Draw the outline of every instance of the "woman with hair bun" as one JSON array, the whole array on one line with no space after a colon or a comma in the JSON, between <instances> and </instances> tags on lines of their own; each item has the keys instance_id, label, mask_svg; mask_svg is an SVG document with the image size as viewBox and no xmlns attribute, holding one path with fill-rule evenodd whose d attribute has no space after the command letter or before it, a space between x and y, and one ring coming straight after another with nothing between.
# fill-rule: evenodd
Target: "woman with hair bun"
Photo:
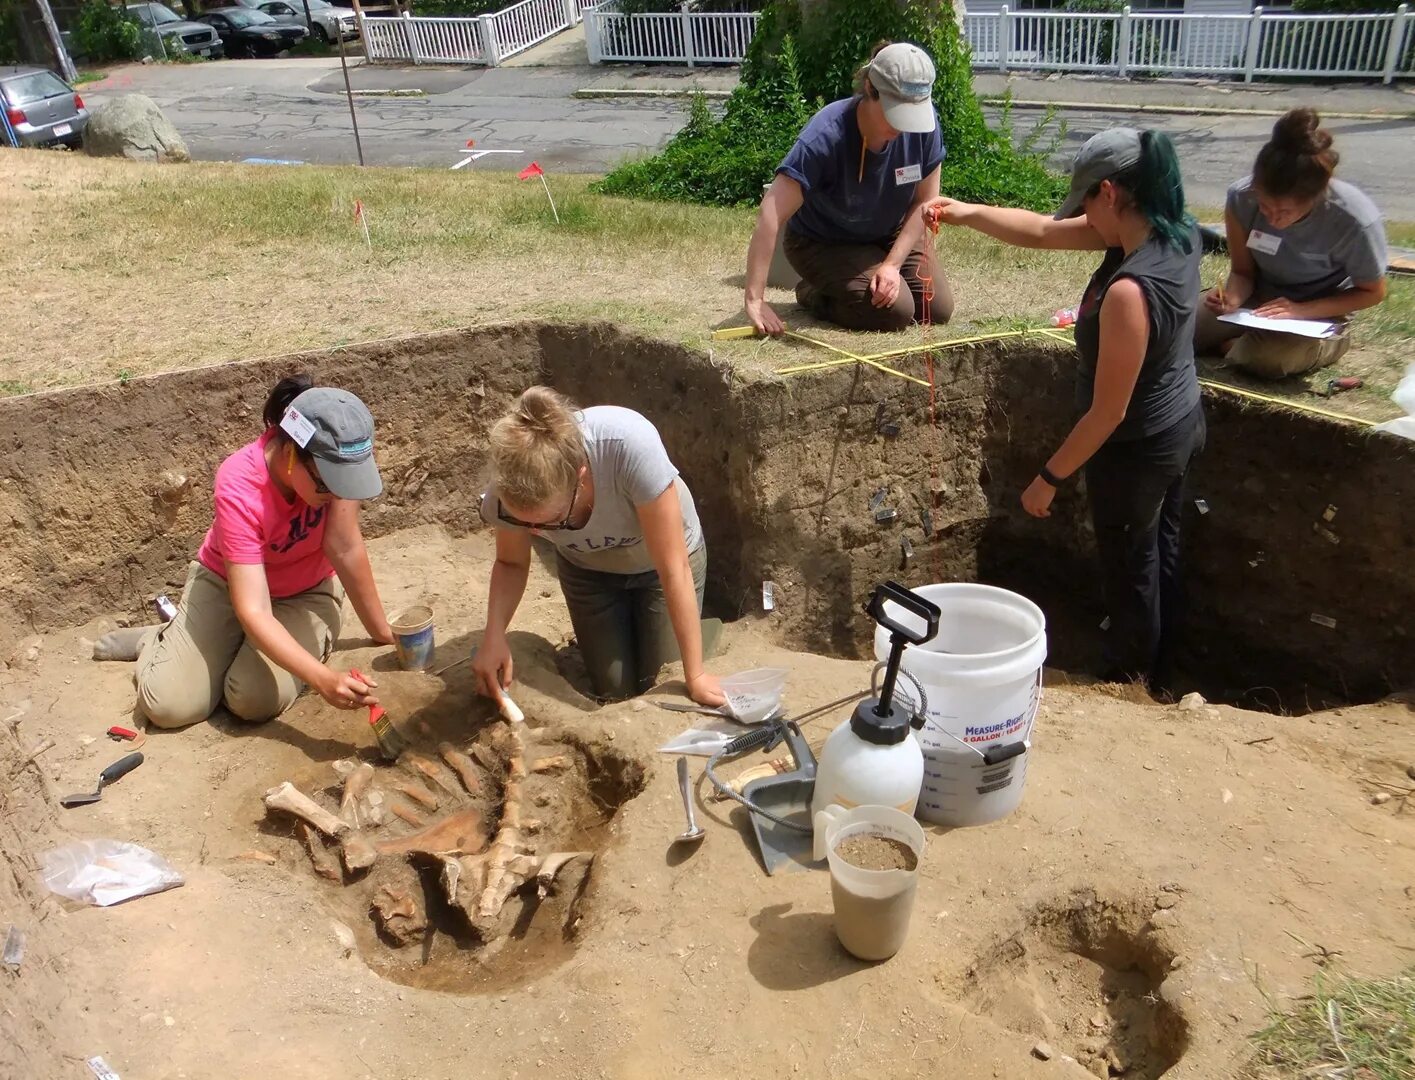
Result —
<instances>
[{"instance_id":1,"label":"woman with hair bun","mask_svg":"<svg viewBox=\"0 0 1415 1080\"><path fill-rule=\"evenodd\" d=\"M506 634L527 582L533 536L540 535L555 547L560 584L595 694L604 699L622 700L649 690L663 664L682 658L688 693L698 703L715 707L725 700L715 677L704 671L700 614L706 574L706 547L693 498L669 457L656 428L647 418L627 408L600 406L581 410L550 387L536 386L525 391L512 409L493 426L489 439L495 484L482 496L481 516L496 532L496 560L491 574L486 629L472 665L481 692L497 701L513 679L513 660Z\"/></svg>"},{"instance_id":2,"label":"woman with hair bun","mask_svg":"<svg viewBox=\"0 0 1415 1080\"><path fill-rule=\"evenodd\" d=\"M1269 379L1300 374L1335 363L1349 349L1348 318L1355 312L1381 303L1386 295L1387 240L1380 213L1370 198L1353 185L1333 176L1340 158L1315 109L1298 107L1276 121L1270 141L1259 150L1252 174L1230 187L1224 216L1232 269L1225 283L1206 293L1196 328L1197 352L1224 355L1236 367ZM1337 335L1320 339L1272 331L1249 330L1217 319L1242 307L1268 318L1333 320L1341 327Z\"/></svg>"}]
</instances>

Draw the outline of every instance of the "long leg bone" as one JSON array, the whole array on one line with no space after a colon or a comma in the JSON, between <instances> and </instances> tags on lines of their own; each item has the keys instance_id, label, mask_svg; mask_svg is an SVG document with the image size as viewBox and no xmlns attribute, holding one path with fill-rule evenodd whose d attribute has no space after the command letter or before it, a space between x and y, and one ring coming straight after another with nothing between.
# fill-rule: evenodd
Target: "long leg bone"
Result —
<instances>
[{"instance_id":1,"label":"long leg bone","mask_svg":"<svg viewBox=\"0 0 1415 1080\"><path fill-rule=\"evenodd\" d=\"M363 761L344 777L340 806L340 817L355 830L361 827L360 803L371 787L374 774L373 766Z\"/></svg>"},{"instance_id":2,"label":"long leg bone","mask_svg":"<svg viewBox=\"0 0 1415 1080\"><path fill-rule=\"evenodd\" d=\"M564 771L570 767L570 761L568 757L562 754L539 759L532 764L531 771L536 773L557 772Z\"/></svg>"},{"instance_id":3,"label":"long leg bone","mask_svg":"<svg viewBox=\"0 0 1415 1080\"><path fill-rule=\"evenodd\" d=\"M444 768L436 762L422 755L410 752L404 754L403 759L413 765L423 776L455 799L461 799L461 793Z\"/></svg>"},{"instance_id":4,"label":"long leg bone","mask_svg":"<svg viewBox=\"0 0 1415 1080\"><path fill-rule=\"evenodd\" d=\"M350 830L349 825L296 789L292 783L287 781L267 791L264 801L268 809L284 811L306 822L327 836L335 838Z\"/></svg>"},{"instance_id":5,"label":"long leg bone","mask_svg":"<svg viewBox=\"0 0 1415 1080\"><path fill-rule=\"evenodd\" d=\"M467 755L458 750L450 742L441 742L438 747L440 756L457 774L469 794L475 795L480 792L481 786L472 761Z\"/></svg>"},{"instance_id":6,"label":"long leg bone","mask_svg":"<svg viewBox=\"0 0 1415 1080\"><path fill-rule=\"evenodd\" d=\"M474 810L465 809L449 815L416 833L390 840L378 842L375 846L379 854L421 853L434 856L451 855L475 855L485 850L487 840L480 813Z\"/></svg>"}]
</instances>

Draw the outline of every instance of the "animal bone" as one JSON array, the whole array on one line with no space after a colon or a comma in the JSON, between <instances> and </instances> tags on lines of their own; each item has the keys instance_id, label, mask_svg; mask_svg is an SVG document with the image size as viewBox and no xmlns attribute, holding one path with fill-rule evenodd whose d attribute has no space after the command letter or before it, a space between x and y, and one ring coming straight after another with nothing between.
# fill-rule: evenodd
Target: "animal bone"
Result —
<instances>
[{"instance_id":1,"label":"animal bone","mask_svg":"<svg viewBox=\"0 0 1415 1080\"><path fill-rule=\"evenodd\" d=\"M406 945L421 938L428 927L426 914L419 902L420 885L415 872L405 864L398 879L392 883L384 883L375 895L372 907L384 933L400 946Z\"/></svg>"},{"instance_id":2,"label":"animal bone","mask_svg":"<svg viewBox=\"0 0 1415 1080\"><path fill-rule=\"evenodd\" d=\"M264 802L268 809L284 811L306 822L327 836L335 838L350 830L349 825L302 793L288 780L266 792Z\"/></svg>"},{"instance_id":3,"label":"animal bone","mask_svg":"<svg viewBox=\"0 0 1415 1080\"><path fill-rule=\"evenodd\" d=\"M461 863L455 858L441 858L442 867L440 881L449 902L455 905L462 871Z\"/></svg>"},{"instance_id":4,"label":"animal bone","mask_svg":"<svg viewBox=\"0 0 1415 1080\"><path fill-rule=\"evenodd\" d=\"M447 775L446 770L434 761L419 754L409 752L404 755L403 760L408 761L426 778L455 799L461 799L461 793Z\"/></svg>"},{"instance_id":5,"label":"animal bone","mask_svg":"<svg viewBox=\"0 0 1415 1080\"><path fill-rule=\"evenodd\" d=\"M378 842L375 846L379 854L395 854L420 853L435 856L456 854L463 855L474 855L486 850L486 838L480 813L471 809L464 809L448 815L418 832L394 839Z\"/></svg>"},{"instance_id":6,"label":"animal bone","mask_svg":"<svg viewBox=\"0 0 1415 1080\"><path fill-rule=\"evenodd\" d=\"M476 916L485 926L497 917L509 896L534 872L536 862L528 857L533 850L523 839L521 825L521 807L522 789L526 771L520 725L507 725L507 736L511 751L507 759L508 772L504 790L503 813L496 838L486 857L486 878L477 907Z\"/></svg>"},{"instance_id":7,"label":"animal bone","mask_svg":"<svg viewBox=\"0 0 1415 1080\"><path fill-rule=\"evenodd\" d=\"M375 845L360 832L352 832L345 836L341 844L341 859L346 870L351 873L371 867L377 860L379 852Z\"/></svg>"},{"instance_id":8,"label":"animal bone","mask_svg":"<svg viewBox=\"0 0 1415 1080\"><path fill-rule=\"evenodd\" d=\"M324 847L324 842L313 828L303 821L296 824L296 831L306 848L315 872L320 876L332 881L342 881L342 876L338 864L332 853Z\"/></svg>"},{"instance_id":9,"label":"animal bone","mask_svg":"<svg viewBox=\"0 0 1415 1080\"><path fill-rule=\"evenodd\" d=\"M368 762L362 762L344 777L340 806L340 817L352 828L356 830L361 827L359 804L372 785L374 769Z\"/></svg>"},{"instance_id":10,"label":"animal bone","mask_svg":"<svg viewBox=\"0 0 1415 1080\"><path fill-rule=\"evenodd\" d=\"M493 772L497 770L499 763L497 756L490 748L482 743L478 742L471 747L471 755L480 766L489 772Z\"/></svg>"},{"instance_id":11,"label":"animal bone","mask_svg":"<svg viewBox=\"0 0 1415 1080\"><path fill-rule=\"evenodd\" d=\"M549 894L557 876L564 867L575 860L584 859L591 863L595 855L591 852L581 851L579 852L559 852L546 856L541 862L536 875L538 897L543 899Z\"/></svg>"},{"instance_id":12,"label":"animal bone","mask_svg":"<svg viewBox=\"0 0 1415 1080\"><path fill-rule=\"evenodd\" d=\"M458 750L450 742L441 742L438 747L441 757L457 774L469 794L475 795L480 792L481 786L472 761L467 755Z\"/></svg>"},{"instance_id":13,"label":"animal bone","mask_svg":"<svg viewBox=\"0 0 1415 1080\"><path fill-rule=\"evenodd\" d=\"M438 810L439 802L436 796L423 785L416 781L406 781L393 785L396 790L412 799L427 809L433 811Z\"/></svg>"},{"instance_id":14,"label":"animal bone","mask_svg":"<svg viewBox=\"0 0 1415 1080\"><path fill-rule=\"evenodd\" d=\"M390 808L392 813L408 824L416 828L423 828L426 823L425 819L414 810L401 803L395 803Z\"/></svg>"},{"instance_id":15,"label":"animal bone","mask_svg":"<svg viewBox=\"0 0 1415 1080\"><path fill-rule=\"evenodd\" d=\"M557 772L567 770L570 766L570 759L564 754L538 759L531 767L531 771L537 773Z\"/></svg>"}]
</instances>

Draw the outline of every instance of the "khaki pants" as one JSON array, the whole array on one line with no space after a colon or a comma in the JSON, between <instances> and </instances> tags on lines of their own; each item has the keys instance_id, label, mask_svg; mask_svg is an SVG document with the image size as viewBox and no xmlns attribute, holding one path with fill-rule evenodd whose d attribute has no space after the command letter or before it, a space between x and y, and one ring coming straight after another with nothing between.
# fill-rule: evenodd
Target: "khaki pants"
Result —
<instances>
[{"instance_id":1,"label":"khaki pants","mask_svg":"<svg viewBox=\"0 0 1415 1080\"><path fill-rule=\"evenodd\" d=\"M788 231L783 246L784 254L803 279L797 286L798 302L817 317L851 330L895 331L923 321L924 291L921 275L931 277L934 291L930 312L930 322L945 325L953 315L954 303L948 278L938 265L932 248L912 250L901 268L902 286L894 304L884 309L872 305L870 279L888 254L892 241L866 244L821 242Z\"/></svg>"},{"instance_id":2,"label":"khaki pants","mask_svg":"<svg viewBox=\"0 0 1415 1080\"><path fill-rule=\"evenodd\" d=\"M1198 355L1226 356L1229 365L1259 377L1277 379L1305 373L1334 364L1350 349L1349 323L1343 322L1337 335L1322 339L1265 330L1249 330L1222 321L1200 301L1196 322L1195 350ZM1255 306L1274 298L1274 294L1260 286L1248 303ZM1223 345L1232 342L1225 354Z\"/></svg>"},{"instance_id":3,"label":"khaki pants","mask_svg":"<svg viewBox=\"0 0 1415 1080\"><path fill-rule=\"evenodd\" d=\"M146 638L137 662L138 707L153 725L164 728L183 727L206 719L224 699L227 709L238 719L256 723L270 720L289 707L305 687L298 679L266 658L247 638L232 606L226 582L199 563L191 563L175 619ZM297 596L272 600L273 613L282 626L312 655L327 660L338 637L343 590L333 578Z\"/></svg>"}]
</instances>

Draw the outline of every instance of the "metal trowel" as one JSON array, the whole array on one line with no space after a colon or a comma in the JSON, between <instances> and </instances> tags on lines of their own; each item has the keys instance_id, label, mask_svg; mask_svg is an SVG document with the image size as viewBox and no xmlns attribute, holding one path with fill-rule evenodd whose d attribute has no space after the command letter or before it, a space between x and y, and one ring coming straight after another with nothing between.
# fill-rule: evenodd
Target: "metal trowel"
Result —
<instances>
[{"instance_id":1,"label":"metal trowel","mask_svg":"<svg viewBox=\"0 0 1415 1080\"><path fill-rule=\"evenodd\" d=\"M60 799L60 805L65 808L71 808L91 804L101 800L103 787L113 783L142 764L145 756L140 752L133 752L111 764L100 773L97 788L93 793L82 793L66 796Z\"/></svg>"}]
</instances>

